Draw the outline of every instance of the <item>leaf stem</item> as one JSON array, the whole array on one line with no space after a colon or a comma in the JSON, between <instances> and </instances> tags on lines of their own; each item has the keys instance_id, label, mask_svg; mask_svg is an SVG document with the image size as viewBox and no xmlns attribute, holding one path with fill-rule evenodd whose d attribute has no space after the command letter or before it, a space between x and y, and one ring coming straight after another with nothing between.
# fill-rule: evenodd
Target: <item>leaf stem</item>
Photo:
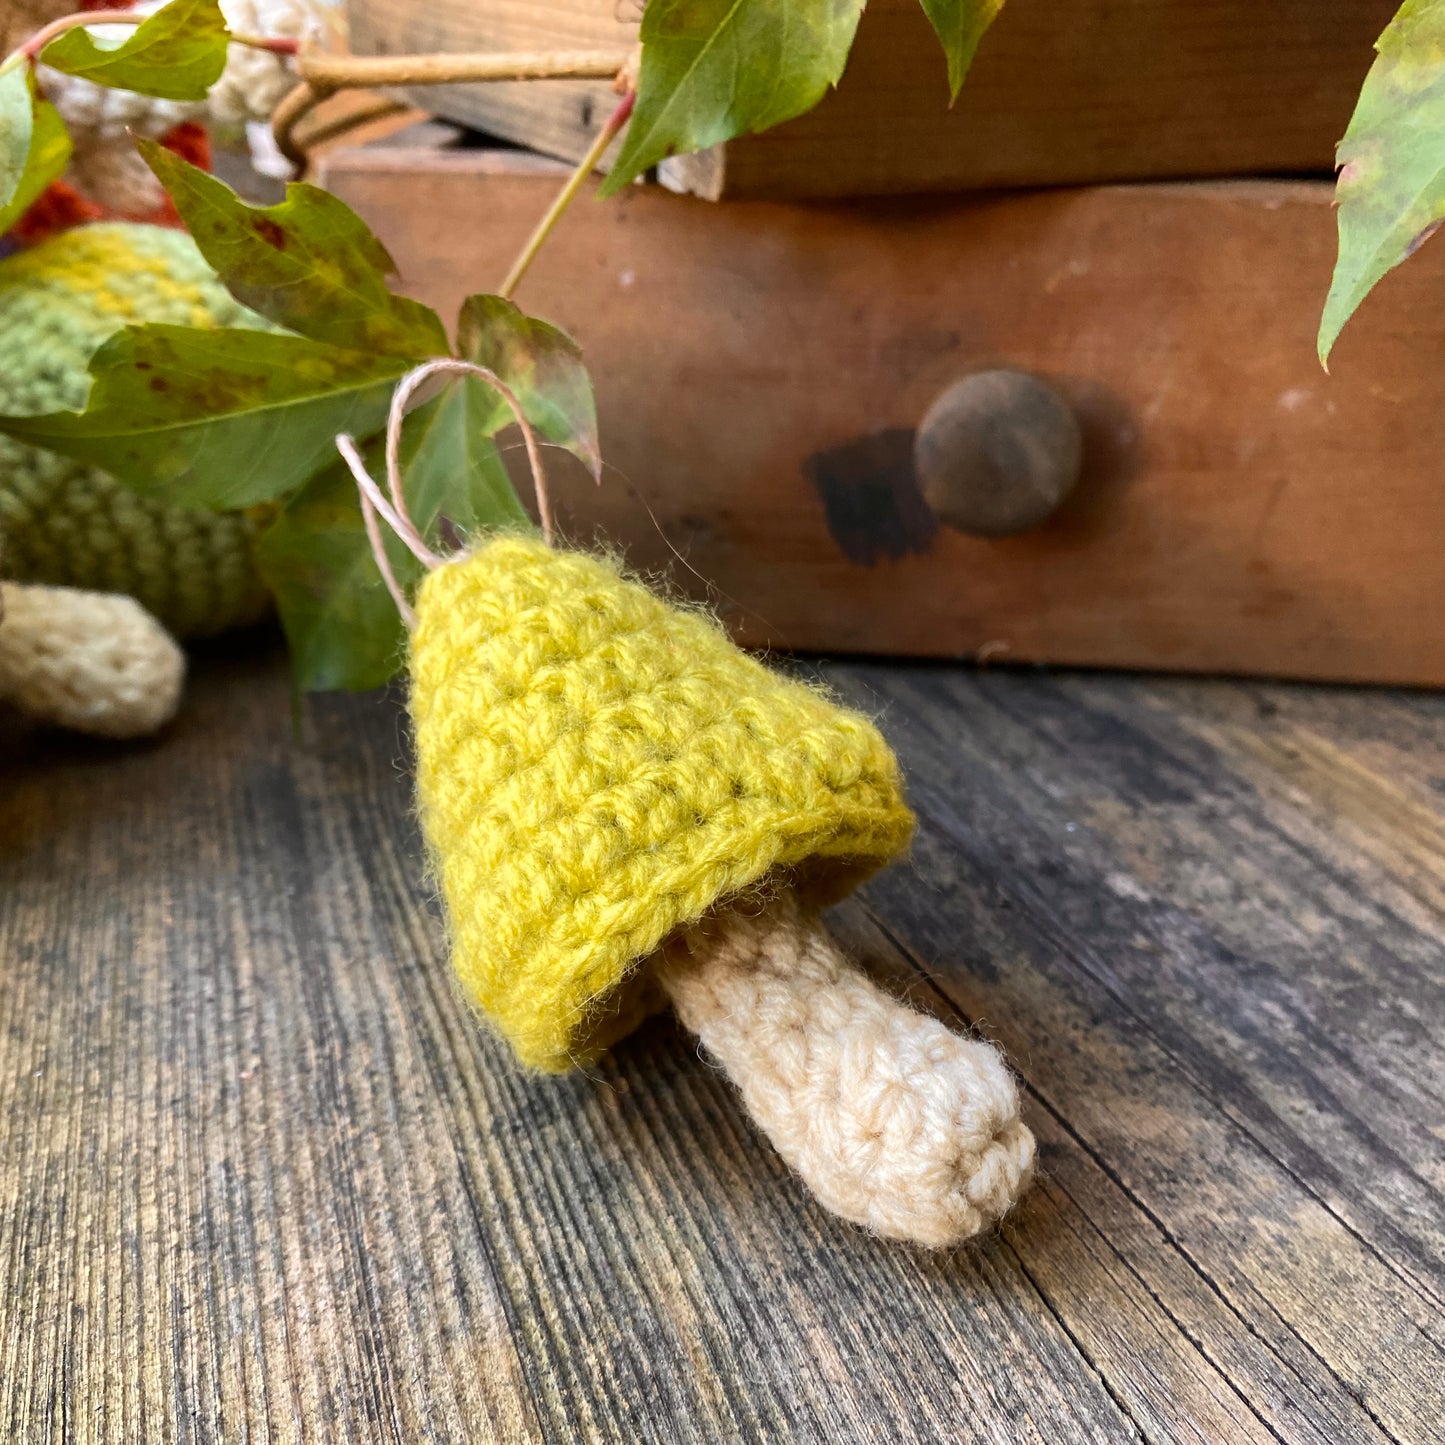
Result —
<instances>
[{"instance_id":1,"label":"leaf stem","mask_svg":"<svg viewBox=\"0 0 1445 1445\"><path fill-rule=\"evenodd\" d=\"M532 233L511 268L498 293L502 298L510 298L543 245L594 169L613 140L630 118L635 102L635 92L628 91L603 125L592 145L573 171Z\"/></svg>"},{"instance_id":2,"label":"leaf stem","mask_svg":"<svg viewBox=\"0 0 1445 1445\"><path fill-rule=\"evenodd\" d=\"M74 13L52 21L33 34L15 53L33 61L51 40L72 29L100 25L120 25L139 26L150 16L130 10L115 9Z\"/></svg>"},{"instance_id":3,"label":"leaf stem","mask_svg":"<svg viewBox=\"0 0 1445 1445\"><path fill-rule=\"evenodd\" d=\"M299 54L301 42L295 37L270 37L232 31L229 34L229 42L283 56L295 56Z\"/></svg>"},{"instance_id":4,"label":"leaf stem","mask_svg":"<svg viewBox=\"0 0 1445 1445\"><path fill-rule=\"evenodd\" d=\"M72 29L108 25L139 26L152 17L148 14L128 9L111 9L71 13L52 21L30 36L19 49L6 58L0 70L8 70L22 60L34 61L51 41ZM295 56L301 44L296 38L260 36L230 31L229 42L280 55Z\"/></svg>"},{"instance_id":5,"label":"leaf stem","mask_svg":"<svg viewBox=\"0 0 1445 1445\"><path fill-rule=\"evenodd\" d=\"M337 91L358 88L553 79L618 79L629 74L631 56L621 51L500 52L480 54L433 54L390 56L362 56L322 54L303 49L298 52L296 69L301 82L282 100L272 115L272 128L279 150L295 166L304 169L308 157L295 138L297 127L321 101ZM608 123L619 127L626 120L625 112Z\"/></svg>"},{"instance_id":6,"label":"leaf stem","mask_svg":"<svg viewBox=\"0 0 1445 1445\"><path fill-rule=\"evenodd\" d=\"M307 158L305 152L296 142L295 129L326 97L324 93L313 87L309 81L303 80L284 96L272 113L271 122L274 139L282 155L300 171L305 169Z\"/></svg>"},{"instance_id":7,"label":"leaf stem","mask_svg":"<svg viewBox=\"0 0 1445 1445\"><path fill-rule=\"evenodd\" d=\"M612 79L625 65L629 56L624 51L509 52L372 56L302 52L298 58L298 74L318 91L327 92L339 89L538 79Z\"/></svg>"},{"instance_id":8,"label":"leaf stem","mask_svg":"<svg viewBox=\"0 0 1445 1445\"><path fill-rule=\"evenodd\" d=\"M334 141L360 127L406 112L423 119L424 112L414 111L404 102L383 97L353 113L319 123L306 131L304 153L309 156L320 146Z\"/></svg>"}]
</instances>

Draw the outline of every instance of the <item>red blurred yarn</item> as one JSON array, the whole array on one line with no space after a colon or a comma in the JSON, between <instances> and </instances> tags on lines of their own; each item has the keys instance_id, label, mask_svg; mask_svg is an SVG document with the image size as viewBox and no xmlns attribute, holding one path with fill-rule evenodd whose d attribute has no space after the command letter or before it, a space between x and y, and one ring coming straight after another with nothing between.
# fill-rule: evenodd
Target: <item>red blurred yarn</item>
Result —
<instances>
[{"instance_id":1,"label":"red blurred yarn","mask_svg":"<svg viewBox=\"0 0 1445 1445\"><path fill-rule=\"evenodd\" d=\"M33 245L51 235L78 225L103 218L104 210L84 197L65 181L61 180L52 183L32 204L7 234L7 239L23 246Z\"/></svg>"}]
</instances>

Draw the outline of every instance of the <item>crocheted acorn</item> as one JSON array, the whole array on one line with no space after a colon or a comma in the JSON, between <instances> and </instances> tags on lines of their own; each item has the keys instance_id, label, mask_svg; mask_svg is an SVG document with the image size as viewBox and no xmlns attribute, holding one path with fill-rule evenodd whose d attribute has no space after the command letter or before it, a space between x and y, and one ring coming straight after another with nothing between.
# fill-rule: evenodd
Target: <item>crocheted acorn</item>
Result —
<instances>
[{"instance_id":1,"label":"crocheted acorn","mask_svg":"<svg viewBox=\"0 0 1445 1445\"><path fill-rule=\"evenodd\" d=\"M178 636L205 636L256 620L268 605L252 553L253 524L241 516L178 509L145 498L97 468L0 436L0 533L5 577L130 595ZM90 383L86 364L100 342L125 323L151 321L196 325L247 325L256 319L223 289L186 234L130 223L101 223L78 228L0 261L0 413L31 414L82 406Z\"/></svg>"},{"instance_id":2,"label":"crocheted acorn","mask_svg":"<svg viewBox=\"0 0 1445 1445\"><path fill-rule=\"evenodd\" d=\"M883 993L842 956L819 920L819 910L906 849L913 827L894 756L869 720L741 653L709 616L668 603L605 559L564 551L530 537L500 536L448 561L436 555L407 517L397 447L406 398L434 374L468 372L496 386L518 415L533 469L545 539L552 533L536 439L516 397L486 369L456 360L430 362L405 378L394 397L388 434L388 502L348 437L337 444L357 480L380 571L411 624L411 698L422 819L449 914L455 968L465 994L531 1067L556 1071L592 1057L665 999L729 1072L754 1120L827 1208L885 1235L943 1247L996 1222L1029 1181L1035 1152L1012 1078L994 1047L959 1035ZM412 610L388 562L377 519L382 517L427 568Z\"/></svg>"}]
</instances>

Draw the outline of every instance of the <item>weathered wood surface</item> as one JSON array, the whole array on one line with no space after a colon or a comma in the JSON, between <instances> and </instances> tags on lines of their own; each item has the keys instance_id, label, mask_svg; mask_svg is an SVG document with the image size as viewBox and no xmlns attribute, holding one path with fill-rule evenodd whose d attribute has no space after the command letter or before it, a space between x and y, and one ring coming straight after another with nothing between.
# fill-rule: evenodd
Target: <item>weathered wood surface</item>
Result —
<instances>
[{"instance_id":1,"label":"weathered wood surface","mask_svg":"<svg viewBox=\"0 0 1445 1445\"><path fill-rule=\"evenodd\" d=\"M1134 179L1327 171L1371 59L1373 42L1397 8L1393 0L1072 0L1065 11L1053 0L1010 0L986 37L957 103L950 107L943 52L917 0L870 0L841 84L811 113L759 136L744 137L702 155L663 162L669 183L716 200L856 195ZM623 0L348 0L353 47L364 53L626 48L636 43L642 4ZM445 116L551 154L580 159L614 102L606 82L528 83L415 88L408 98Z\"/></svg>"},{"instance_id":2,"label":"weathered wood surface","mask_svg":"<svg viewBox=\"0 0 1445 1445\"><path fill-rule=\"evenodd\" d=\"M824 669L849 698L880 712L905 761L922 824L913 862L876 881L837 924L874 967L926 1006L981 1025L1004 1044L1027 1084L1027 1115L1043 1141L1041 1182L997 1238L935 1257L873 1240L819 1212L749 1129L724 1081L665 1019L651 1022L590 1077L538 1081L518 1074L457 1002L413 827L400 712L384 698L312 700L296 741L280 661L268 651L200 669L182 719L156 746L121 750L59 738L6 739L0 805L0 1437L25 1442L898 1442L1438 1443L1445 1414L1445 698L1319 689L871 665Z\"/></svg>"},{"instance_id":3,"label":"weathered wood surface","mask_svg":"<svg viewBox=\"0 0 1445 1445\"><path fill-rule=\"evenodd\" d=\"M481 7L472 0L428 0L420 5L404 0L347 0L350 47L359 54L396 54L599 49L625 51L636 44L642 8L640 0L551 0L543 7L526 0L489 0ZM610 81L529 81L525 82L417 87L404 93L409 101L447 118L552 155L579 160L590 147L601 124L618 102Z\"/></svg>"},{"instance_id":4,"label":"weathered wood surface","mask_svg":"<svg viewBox=\"0 0 1445 1445\"><path fill-rule=\"evenodd\" d=\"M600 489L562 458L551 468L558 513L576 536L603 534L646 569L665 569L720 605L730 626L752 644L817 650L957 656L981 651L1018 660L1445 685L1445 645L1436 621L1445 586L1445 420L1439 372L1445 242L1435 242L1386 280L1344 332L1326 377L1315 358L1315 333L1336 250L1331 189L1320 182L1136 186L857 205L708 204L641 186L610 202L578 201L523 283L518 302L578 337L597 383L606 472ZM941 526L918 492L912 433L937 395L960 376L1000 366L1032 371L1051 381L1075 408L1084 430L1084 477L1047 525L1008 540L972 540ZM452 316L465 294L495 287L559 183L537 156L358 149L328 157L323 179L367 218L397 258L406 289Z\"/></svg>"}]
</instances>

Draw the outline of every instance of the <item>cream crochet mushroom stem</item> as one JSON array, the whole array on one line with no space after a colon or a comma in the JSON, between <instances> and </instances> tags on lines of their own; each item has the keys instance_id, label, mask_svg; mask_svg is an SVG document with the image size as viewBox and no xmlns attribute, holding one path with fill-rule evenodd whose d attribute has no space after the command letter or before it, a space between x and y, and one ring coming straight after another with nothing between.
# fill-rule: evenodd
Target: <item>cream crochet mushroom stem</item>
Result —
<instances>
[{"instance_id":1,"label":"cream crochet mushroom stem","mask_svg":"<svg viewBox=\"0 0 1445 1445\"><path fill-rule=\"evenodd\" d=\"M937 1248L954 1245L990 1227L1011 1207L1030 1181L1034 1159L1034 1138L1020 1119L1017 1087L997 1048L962 1036L886 995L845 959L823 925L788 891L759 906L736 905L705 920L669 944L656 961L656 976L678 1015L732 1077L749 1112L778 1151L828 1209L879 1234Z\"/></svg>"},{"instance_id":2,"label":"cream crochet mushroom stem","mask_svg":"<svg viewBox=\"0 0 1445 1445\"><path fill-rule=\"evenodd\" d=\"M0 700L42 721L104 737L133 738L153 732L172 717L178 704L185 671L185 656L163 627L133 599L117 594L6 582L0 589Z\"/></svg>"}]
</instances>

